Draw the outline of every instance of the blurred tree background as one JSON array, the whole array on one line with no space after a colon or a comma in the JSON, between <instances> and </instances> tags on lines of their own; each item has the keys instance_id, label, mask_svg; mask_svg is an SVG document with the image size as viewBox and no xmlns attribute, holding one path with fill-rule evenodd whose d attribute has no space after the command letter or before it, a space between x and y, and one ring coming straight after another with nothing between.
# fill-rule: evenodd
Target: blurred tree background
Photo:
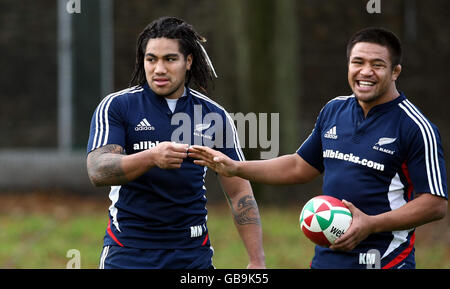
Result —
<instances>
[{"instance_id":1,"label":"blurred tree background","mask_svg":"<svg viewBox=\"0 0 450 289\"><path fill-rule=\"evenodd\" d=\"M71 14L72 84L72 124L70 148L65 154L76 154L83 164L91 117L99 101L109 93L128 87L135 60L135 46L137 37L146 25L156 18L167 15L180 17L193 25L208 41L205 46L219 76L208 96L221 104L230 112L279 113L280 155L293 153L310 133L321 107L335 96L352 94L347 82L345 46L350 36L359 29L369 26L382 26L395 32L404 43L403 70L397 85L440 129L448 166L450 120L447 111L450 102L445 87L450 74L444 63L450 63L450 2L443 0L381 0L381 13L369 14L366 9L367 0L127 0L80 0L81 12ZM0 5L0 88L0 160L14 152L20 157L22 151L52 151L58 149L58 104L58 1L27 1L1 0ZM273 187L254 184L255 193L262 201L281 203L307 198L320 191L320 179L310 185ZM93 192L82 165L80 172L72 172L73 181L87 185L79 190ZM260 159L260 148L244 150L247 159ZM101 17L105 12L109 8L110 24ZM101 69L105 57L110 57L105 70ZM217 190L216 182L209 181L211 190ZM0 189L12 189L0 181ZM105 32L110 34L109 42L104 41ZM61 0L63 6L71 1ZM216 178L209 174L208 181ZM28 188L39 185L31 183Z\"/></svg>"}]
</instances>

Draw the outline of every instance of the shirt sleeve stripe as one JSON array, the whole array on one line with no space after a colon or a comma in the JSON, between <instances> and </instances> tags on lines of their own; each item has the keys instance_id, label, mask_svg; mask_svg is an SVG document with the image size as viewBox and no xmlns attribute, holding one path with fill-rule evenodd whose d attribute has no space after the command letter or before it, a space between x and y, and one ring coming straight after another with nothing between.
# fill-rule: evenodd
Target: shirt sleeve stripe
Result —
<instances>
[{"instance_id":1,"label":"shirt sleeve stripe","mask_svg":"<svg viewBox=\"0 0 450 289\"><path fill-rule=\"evenodd\" d=\"M434 177L434 181L439 185L438 188L439 195L443 196L444 197L445 196L442 184L441 172L440 170L438 153L437 140L435 133L430 123L420 112L412 103L407 100L405 100L407 105L409 105L417 114L423 121L426 125L426 127L431 134L432 145L431 158L433 161L432 163L434 171L437 172L437 177L435 173Z\"/></svg>"},{"instance_id":2,"label":"shirt sleeve stripe","mask_svg":"<svg viewBox=\"0 0 450 289\"><path fill-rule=\"evenodd\" d=\"M424 142L425 152L425 161L429 186L432 194L444 197L445 196L442 185L439 163L438 155L437 150L437 142L436 137L432 128L427 119L410 103L406 100L399 104L399 105L406 113L418 126L422 134Z\"/></svg>"},{"instance_id":3,"label":"shirt sleeve stripe","mask_svg":"<svg viewBox=\"0 0 450 289\"><path fill-rule=\"evenodd\" d=\"M113 99L118 96L127 93L133 93L138 92L143 90L142 88L135 86L109 95L104 98L100 103L97 108L95 115L95 132L91 149L91 151L101 146L104 146L107 142L109 134L109 124L108 113L109 107Z\"/></svg>"},{"instance_id":4,"label":"shirt sleeve stripe","mask_svg":"<svg viewBox=\"0 0 450 289\"><path fill-rule=\"evenodd\" d=\"M216 106L224 112L233 131L233 139L235 147L236 152L240 160L241 161L245 161L245 158L240 145L238 136L236 128L233 120L226 110L221 106L220 105L204 95L192 89L190 89L190 91L193 95L209 102Z\"/></svg>"}]
</instances>

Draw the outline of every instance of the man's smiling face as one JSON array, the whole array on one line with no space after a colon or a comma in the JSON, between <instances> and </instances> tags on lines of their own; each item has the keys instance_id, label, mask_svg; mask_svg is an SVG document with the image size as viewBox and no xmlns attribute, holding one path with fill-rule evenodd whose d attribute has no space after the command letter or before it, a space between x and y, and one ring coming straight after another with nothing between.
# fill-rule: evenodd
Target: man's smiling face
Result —
<instances>
[{"instance_id":1,"label":"man's smiling face","mask_svg":"<svg viewBox=\"0 0 450 289\"><path fill-rule=\"evenodd\" d=\"M350 86L358 101L364 103L375 105L389 100L390 95L395 89L395 83L401 71L401 66L398 65L393 68L388 48L375 43L363 42L358 42L353 47L350 54L348 66L348 81Z\"/></svg>"}]
</instances>

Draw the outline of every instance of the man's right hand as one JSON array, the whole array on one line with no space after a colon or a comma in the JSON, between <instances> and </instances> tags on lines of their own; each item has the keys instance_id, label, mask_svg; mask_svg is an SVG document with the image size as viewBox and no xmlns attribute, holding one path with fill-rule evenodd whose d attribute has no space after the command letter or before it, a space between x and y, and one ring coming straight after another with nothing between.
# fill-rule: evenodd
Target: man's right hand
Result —
<instances>
[{"instance_id":1,"label":"man's right hand","mask_svg":"<svg viewBox=\"0 0 450 289\"><path fill-rule=\"evenodd\" d=\"M169 142L162 142L155 147L148 152L151 153L154 164L158 167L162 169L175 169L180 168L183 161L187 156L187 151L189 146L186 144L181 144Z\"/></svg>"},{"instance_id":2,"label":"man's right hand","mask_svg":"<svg viewBox=\"0 0 450 289\"><path fill-rule=\"evenodd\" d=\"M231 177L236 176L237 172L237 162L222 153L218 151L204 146L194 145L188 148L189 156L195 159L194 162L196 164L209 167L215 171L219 174L227 177Z\"/></svg>"}]
</instances>

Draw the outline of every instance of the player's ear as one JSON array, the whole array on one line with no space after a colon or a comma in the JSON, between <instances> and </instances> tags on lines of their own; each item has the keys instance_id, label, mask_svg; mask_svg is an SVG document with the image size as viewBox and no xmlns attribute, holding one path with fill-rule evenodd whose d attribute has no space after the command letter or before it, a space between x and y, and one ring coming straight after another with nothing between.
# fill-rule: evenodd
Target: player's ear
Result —
<instances>
[{"instance_id":1,"label":"player's ear","mask_svg":"<svg viewBox=\"0 0 450 289\"><path fill-rule=\"evenodd\" d=\"M400 64L397 64L394 68L392 72L392 80L395 81L397 80L401 72L402 68Z\"/></svg>"},{"instance_id":2,"label":"player's ear","mask_svg":"<svg viewBox=\"0 0 450 289\"><path fill-rule=\"evenodd\" d=\"M187 55L186 60L186 70L188 70L188 72L191 68L193 60L193 56L194 55L191 54Z\"/></svg>"}]
</instances>

